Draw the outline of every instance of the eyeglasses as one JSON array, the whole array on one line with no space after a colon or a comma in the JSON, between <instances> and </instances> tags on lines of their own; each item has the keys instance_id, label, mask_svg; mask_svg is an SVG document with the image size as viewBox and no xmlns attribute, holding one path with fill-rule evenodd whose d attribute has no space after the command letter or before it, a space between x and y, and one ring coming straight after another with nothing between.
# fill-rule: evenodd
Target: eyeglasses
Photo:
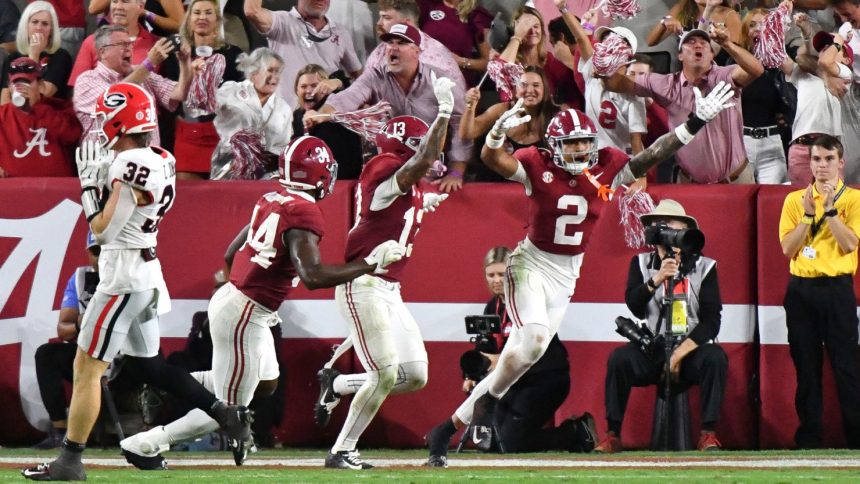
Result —
<instances>
[{"instance_id":1,"label":"eyeglasses","mask_svg":"<svg viewBox=\"0 0 860 484\"><path fill-rule=\"evenodd\" d=\"M119 46L123 48L131 48L135 42L131 41L122 41L124 42L119 42L107 44L101 47L104 48L116 46Z\"/></svg>"}]
</instances>

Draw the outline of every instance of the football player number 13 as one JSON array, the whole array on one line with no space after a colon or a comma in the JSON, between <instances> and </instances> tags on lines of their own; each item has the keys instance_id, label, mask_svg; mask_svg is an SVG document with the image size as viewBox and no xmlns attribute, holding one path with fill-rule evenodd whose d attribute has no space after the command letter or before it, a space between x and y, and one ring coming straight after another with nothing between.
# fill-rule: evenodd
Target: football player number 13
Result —
<instances>
[{"instance_id":1,"label":"football player number 13","mask_svg":"<svg viewBox=\"0 0 860 484\"><path fill-rule=\"evenodd\" d=\"M588 209L588 202L584 197L577 195L562 195L557 202L557 210L571 211L575 208L575 214L559 216L556 220L554 237L553 242L559 245L580 245L583 237L583 232L579 231L575 232L571 235L568 235L568 226L581 224L585 220Z\"/></svg>"}]
</instances>

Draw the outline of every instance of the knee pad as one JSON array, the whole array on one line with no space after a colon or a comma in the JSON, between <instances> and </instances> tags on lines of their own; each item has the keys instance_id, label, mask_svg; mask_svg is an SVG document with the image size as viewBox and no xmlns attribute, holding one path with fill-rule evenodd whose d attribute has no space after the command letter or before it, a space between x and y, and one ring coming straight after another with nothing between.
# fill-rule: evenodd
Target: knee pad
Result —
<instances>
[{"instance_id":1,"label":"knee pad","mask_svg":"<svg viewBox=\"0 0 860 484\"><path fill-rule=\"evenodd\" d=\"M398 386L402 386L401 392L407 392L419 390L426 385L428 378L428 363L421 361L414 361L400 364L398 371L400 375Z\"/></svg>"}]
</instances>

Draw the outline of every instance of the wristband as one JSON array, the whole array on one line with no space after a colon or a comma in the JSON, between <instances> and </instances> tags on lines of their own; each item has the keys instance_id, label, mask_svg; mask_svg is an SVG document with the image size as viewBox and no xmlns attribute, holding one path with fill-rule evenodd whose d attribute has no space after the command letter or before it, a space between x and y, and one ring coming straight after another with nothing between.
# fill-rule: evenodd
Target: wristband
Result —
<instances>
[{"instance_id":1,"label":"wristband","mask_svg":"<svg viewBox=\"0 0 860 484\"><path fill-rule=\"evenodd\" d=\"M89 222L97 215L103 211L99 200L98 189L91 187L83 189L81 197L83 210L87 221Z\"/></svg>"},{"instance_id":2,"label":"wristband","mask_svg":"<svg viewBox=\"0 0 860 484\"><path fill-rule=\"evenodd\" d=\"M567 6L566 5L558 8L559 12L563 14L567 13L569 10Z\"/></svg>"},{"instance_id":3,"label":"wristband","mask_svg":"<svg viewBox=\"0 0 860 484\"><path fill-rule=\"evenodd\" d=\"M658 286L653 280L652 278L648 278L646 285L653 290L657 291Z\"/></svg>"},{"instance_id":4,"label":"wristband","mask_svg":"<svg viewBox=\"0 0 860 484\"><path fill-rule=\"evenodd\" d=\"M800 223L802 223L808 225L812 225L814 221L813 216L807 215L806 214L802 217L801 218Z\"/></svg>"},{"instance_id":5,"label":"wristband","mask_svg":"<svg viewBox=\"0 0 860 484\"><path fill-rule=\"evenodd\" d=\"M489 148L495 150L499 149L503 146L505 139L505 134L501 134L497 136L492 130L486 138L485 145Z\"/></svg>"},{"instance_id":6,"label":"wristband","mask_svg":"<svg viewBox=\"0 0 860 484\"><path fill-rule=\"evenodd\" d=\"M831 210L826 211L823 213L823 217L826 218L834 217L838 215L838 212L836 208L832 208Z\"/></svg>"},{"instance_id":7,"label":"wristband","mask_svg":"<svg viewBox=\"0 0 860 484\"><path fill-rule=\"evenodd\" d=\"M521 43L523 39L517 36L512 36L510 40L512 40L510 41L516 40L516 41Z\"/></svg>"},{"instance_id":8,"label":"wristband","mask_svg":"<svg viewBox=\"0 0 860 484\"><path fill-rule=\"evenodd\" d=\"M144 60L142 64L145 69L151 73L155 71L155 66L148 58Z\"/></svg>"},{"instance_id":9,"label":"wristband","mask_svg":"<svg viewBox=\"0 0 860 484\"><path fill-rule=\"evenodd\" d=\"M808 213L804 212L803 216L806 217L814 218L815 214L813 213Z\"/></svg>"},{"instance_id":10,"label":"wristband","mask_svg":"<svg viewBox=\"0 0 860 484\"><path fill-rule=\"evenodd\" d=\"M675 128L674 132L677 137L682 144L686 145L690 143L694 138L694 134L691 134L688 129L685 122L685 124L682 124Z\"/></svg>"},{"instance_id":11,"label":"wristband","mask_svg":"<svg viewBox=\"0 0 860 484\"><path fill-rule=\"evenodd\" d=\"M448 176L451 176L457 178L463 178L464 173L460 170L456 169L450 169L447 173Z\"/></svg>"},{"instance_id":12,"label":"wristband","mask_svg":"<svg viewBox=\"0 0 860 484\"><path fill-rule=\"evenodd\" d=\"M582 24L583 29L584 29L590 32L594 32L596 30L596 26L593 24L589 22L586 22Z\"/></svg>"},{"instance_id":13,"label":"wristband","mask_svg":"<svg viewBox=\"0 0 860 484\"><path fill-rule=\"evenodd\" d=\"M149 11L147 11L145 15L145 19L150 23L154 23L156 16L153 12Z\"/></svg>"},{"instance_id":14,"label":"wristband","mask_svg":"<svg viewBox=\"0 0 860 484\"><path fill-rule=\"evenodd\" d=\"M451 117L452 111L451 109L444 109L440 106L436 117L448 119Z\"/></svg>"}]
</instances>

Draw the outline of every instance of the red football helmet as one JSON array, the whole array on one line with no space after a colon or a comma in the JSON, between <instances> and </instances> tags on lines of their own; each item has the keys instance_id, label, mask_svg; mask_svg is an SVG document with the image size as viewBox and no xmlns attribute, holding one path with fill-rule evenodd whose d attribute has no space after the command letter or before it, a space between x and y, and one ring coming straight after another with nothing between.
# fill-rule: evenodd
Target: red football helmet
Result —
<instances>
[{"instance_id":1,"label":"red football helmet","mask_svg":"<svg viewBox=\"0 0 860 484\"><path fill-rule=\"evenodd\" d=\"M568 172L575 175L581 174L585 169L590 169L598 162L597 130L592 120L581 111L573 109L567 109L556 114L548 125L545 136L553 155L553 160L556 165ZM568 140L579 140L584 139L591 141L591 148L585 151L579 151L572 153L564 153L564 142Z\"/></svg>"},{"instance_id":2,"label":"red football helmet","mask_svg":"<svg viewBox=\"0 0 860 484\"><path fill-rule=\"evenodd\" d=\"M118 83L109 87L97 100L95 111L93 115L94 121L92 130L103 136L106 148L111 148L122 135L150 132L157 130L157 120L154 101L149 93L138 85L129 83Z\"/></svg>"},{"instance_id":3,"label":"red football helmet","mask_svg":"<svg viewBox=\"0 0 860 484\"><path fill-rule=\"evenodd\" d=\"M381 153L393 153L404 161L408 160L415 154L422 139L429 130L429 126L422 120L413 116L405 115L395 117L388 121L384 130L375 136L375 141Z\"/></svg>"},{"instance_id":4,"label":"red football helmet","mask_svg":"<svg viewBox=\"0 0 860 484\"><path fill-rule=\"evenodd\" d=\"M337 176L338 165L331 150L323 140L313 136L302 136L292 141L285 149L279 159L279 183L285 187L300 190L315 190L315 198L322 199L333 192L334 186Z\"/></svg>"}]
</instances>

